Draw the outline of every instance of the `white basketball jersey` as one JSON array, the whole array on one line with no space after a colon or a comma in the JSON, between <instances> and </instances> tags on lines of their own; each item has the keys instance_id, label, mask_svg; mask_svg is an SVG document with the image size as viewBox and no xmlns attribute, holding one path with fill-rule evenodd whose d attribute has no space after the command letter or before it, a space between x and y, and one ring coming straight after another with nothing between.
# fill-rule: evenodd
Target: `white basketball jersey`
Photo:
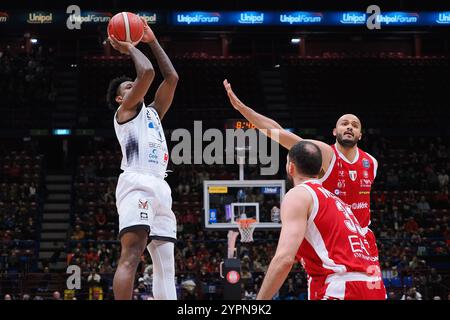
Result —
<instances>
[{"instance_id":1,"label":"white basketball jersey","mask_svg":"<svg viewBox=\"0 0 450 320\"><path fill-rule=\"evenodd\" d=\"M122 124L118 123L116 118L117 112L114 115L114 124L116 135L120 144L123 155L121 165L121 169L125 171L132 171L146 173L152 173L164 177L167 168L168 160L168 150L161 122L157 112L153 107L147 106L143 103L141 108L138 108L136 116Z\"/></svg>"}]
</instances>

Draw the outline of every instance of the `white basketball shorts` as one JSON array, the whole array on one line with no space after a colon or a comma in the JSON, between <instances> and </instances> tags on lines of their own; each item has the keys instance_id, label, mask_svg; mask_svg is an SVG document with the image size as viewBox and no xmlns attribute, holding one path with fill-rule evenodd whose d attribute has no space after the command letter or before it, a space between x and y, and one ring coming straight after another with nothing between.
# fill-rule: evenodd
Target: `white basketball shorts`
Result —
<instances>
[{"instance_id":1,"label":"white basketball shorts","mask_svg":"<svg viewBox=\"0 0 450 320\"><path fill-rule=\"evenodd\" d=\"M163 179L153 175L127 171L120 174L117 185L116 192L116 204L119 216L119 238L128 231L136 229L142 228L148 231L150 236L149 240L159 240L176 242L176 218L171 208L172 206L171 190L167 182Z\"/></svg>"}]
</instances>

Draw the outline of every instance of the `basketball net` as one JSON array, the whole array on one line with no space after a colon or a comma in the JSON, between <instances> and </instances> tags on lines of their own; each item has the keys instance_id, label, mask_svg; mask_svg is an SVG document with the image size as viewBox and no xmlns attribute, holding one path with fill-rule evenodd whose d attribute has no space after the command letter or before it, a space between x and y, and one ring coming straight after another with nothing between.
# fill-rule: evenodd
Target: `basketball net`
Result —
<instances>
[{"instance_id":1,"label":"basketball net","mask_svg":"<svg viewBox=\"0 0 450 320\"><path fill-rule=\"evenodd\" d=\"M253 219L241 219L239 220L238 221L238 226L241 237L240 241L244 243L253 242L253 233L255 229L257 220Z\"/></svg>"}]
</instances>

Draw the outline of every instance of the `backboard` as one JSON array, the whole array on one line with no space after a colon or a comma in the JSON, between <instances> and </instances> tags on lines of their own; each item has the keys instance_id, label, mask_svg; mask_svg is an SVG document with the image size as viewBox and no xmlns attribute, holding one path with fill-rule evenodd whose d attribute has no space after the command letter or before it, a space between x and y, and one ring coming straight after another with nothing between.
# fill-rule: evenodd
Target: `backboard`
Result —
<instances>
[{"instance_id":1,"label":"backboard","mask_svg":"<svg viewBox=\"0 0 450 320\"><path fill-rule=\"evenodd\" d=\"M252 218L257 220L256 229L276 229L281 227L279 212L281 201L285 193L285 180L211 180L209 181L204 181L204 221L206 229L217 230L224 230L237 229L237 220L244 218L248 219Z\"/></svg>"}]
</instances>

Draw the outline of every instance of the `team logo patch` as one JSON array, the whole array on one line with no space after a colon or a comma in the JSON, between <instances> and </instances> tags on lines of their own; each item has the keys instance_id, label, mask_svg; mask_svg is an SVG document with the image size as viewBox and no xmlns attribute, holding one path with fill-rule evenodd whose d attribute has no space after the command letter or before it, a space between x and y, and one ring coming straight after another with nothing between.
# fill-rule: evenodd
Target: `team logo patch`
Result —
<instances>
[{"instance_id":1,"label":"team logo patch","mask_svg":"<svg viewBox=\"0 0 450 320\"><path fill-rule=\"evenodd\" d=\"M149 206L148 208L148 200L143 200L139 199L138 201L138 205L139 209L148 210Z\"/></svg>"},{"instance_id":2,"label":"team logo patch","mask_svg":"<svg viewBox=\"0 0 450 320\"><path fill-rule=\"evenodd\" d=\"M356 181L357 177L357 171L352 170L350 171L349 172L349 176L352 181Z\"/></svg>"},{"instance_id":3,"label":"team logo patch","mask_svg":"<svg viewBox=\"0 0 450 320\"><path fill-rule=\"evenodd\" d=\"M146 212L142 212L140 213L141 219L142 220L148 220L148 214Z\"/></svg>"},{"instance_id":4,"label":"team logo patch","mask_svg":"<svg viewBox=\"0 0 450 320\"><path fill-rule=\"evenodd\" d=\"M363 159L362 161L363 167L367 169L370 168L370 163L368 159Z\"/></svg>"},{"instance_id":5,"label":"team logo patch","mask_svg":"<svg viewBox=\"0 0 450 320\"><path fill-rule=\"evenodd\" d=\"M168 160L168 153L165 153L164 156L164 162L167 162Z\"/></svg>"},{"instance_id":6,"label":"team logo patch","mask_svg":"<svg viewBox=\"0 0 450 320\"><path fill-rule=\"evenodd\" d=\"M366 179L368 179L369 175L367 171L364 171L363 173L363 177Z\"/></svg>"}]
</instances>

